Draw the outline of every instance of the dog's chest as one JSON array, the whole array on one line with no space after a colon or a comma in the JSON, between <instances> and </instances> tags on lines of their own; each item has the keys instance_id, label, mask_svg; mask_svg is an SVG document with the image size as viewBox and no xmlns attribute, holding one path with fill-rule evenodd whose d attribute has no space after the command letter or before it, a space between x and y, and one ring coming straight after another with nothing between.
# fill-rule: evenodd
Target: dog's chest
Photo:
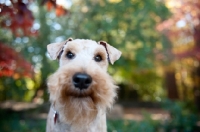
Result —
<instances>
[{"instance_id":1,"label":"dog's chest","mask_svg":"<svg viewBox=\"0 0 200 132\"><path fill-rule=\"evenodd\" d=\"M50 112L49 113L49 117L48 115L49 119L48 120L50 121L52 125L50 126L52 127L51 131L47 131L50 132L107 132L106 123L106 113L102 111L98 111L100 112L98 113L96 119L94 121L87 125L85 125L81 127L81 126L77 128L72 126L69 124L63 123L59 121L59 120L58 118L55 124L55 121L54 116L51 115L53 115L52 108ZM60 114L59 116L61 116Z\"/></svg>"}]
</instances>

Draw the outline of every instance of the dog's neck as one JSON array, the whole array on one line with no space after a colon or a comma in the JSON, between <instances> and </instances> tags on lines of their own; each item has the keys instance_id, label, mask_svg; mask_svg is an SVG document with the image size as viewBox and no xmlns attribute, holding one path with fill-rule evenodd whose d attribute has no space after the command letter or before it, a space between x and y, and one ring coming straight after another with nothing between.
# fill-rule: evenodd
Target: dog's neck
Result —
<instances>
[{"instance_id":1,"label":"dog's neck","mask_svg":"<svg viewBox=\"0 0 200 132\"><path fill-rule=\"evenodd\" d=\"M51 119L51 124L55 126L54 128L55 128L54 132L84 132L82 131L87 132L105 132L107 131L106 124L106 112L104 111L99 111L96 118L88 125L83 128L81 128L81 130L78 128L73 128L73 124L68 124L64 122L61 122L59 118L63 115L60 115L58 111L57 111L52 107L51 107L49 116L52 116L50 117ZM105 126L103 129L102 126ZM84 129L86 130L83 130Z\"/></svg>"}]
</instances>

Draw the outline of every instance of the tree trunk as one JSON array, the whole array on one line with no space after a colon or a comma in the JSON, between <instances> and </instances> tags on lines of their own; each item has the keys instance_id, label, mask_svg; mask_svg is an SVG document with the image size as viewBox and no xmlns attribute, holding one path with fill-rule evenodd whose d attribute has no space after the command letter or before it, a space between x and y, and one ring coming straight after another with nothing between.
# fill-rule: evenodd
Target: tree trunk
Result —
<instances>
[{"instance_id":1,"label":"tree trunk","mask_svg":"<svg viewBox=\"0 0 200 132\"><path fill-rule=\"evenodd\" d=\"M166 71L165 74L165 83L167 90L167 94L168 98L174 100L179 99L177 87L175 76L175 72L173 71Z\"/></svg>"}]
</instances>

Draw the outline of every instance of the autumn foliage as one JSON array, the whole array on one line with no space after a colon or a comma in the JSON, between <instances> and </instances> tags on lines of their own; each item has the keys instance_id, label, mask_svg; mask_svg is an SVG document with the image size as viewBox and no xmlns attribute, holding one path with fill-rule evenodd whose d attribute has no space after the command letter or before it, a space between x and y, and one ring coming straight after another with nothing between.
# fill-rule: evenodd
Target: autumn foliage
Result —
<instances>
[{"instance_id":1,"label":"autumn foliage","mask_svg":"<svg viewBox=\"0 0 200 132\"><path fill-rule=\"evenodd\" d=\"M58 5L56 4L56 0L43 0L42 3L43 4L47 3L46 4L47 10L50 11L54 8L55 8L56 14L56 16L61 17L59 16L65 15L69 12L65 9L64 9L62 5Z\"/></svg>"},{"instance_id":2,"label":"autumn foliage","mask_svg":"<svg viewBox=\"0 0 200 132\"><path fill-rule=\"evenodd\" d=\"M173 14L169 19L158 25L157 29L165 34L171 41L175 43L174 47L178 49L174 52L175 57L179 58L192 57L197 59L200 60L200 1L198 0L180 0L172 1L174 0L169 0L172 5L173 2L174 6L170 8ZM182 50L177 46L182 44L182 47L184 47L183 45L190 44L188 43L193 43L193 45Z\"/></svg>"},{"instance_id":3,"label":"autumn foliage","mask_svg":"<svg viewBox=\"0 0 200 132\"><path fill-rule=\"evenodd\" d=\"M12 77L16 79L21 77L24 76L28 77L32 77L32 71L33 73L32 65L28 62L17 52L12 48L0 42L0 77L5 76L7 76Z\"/></svg>"},{"instance_id":4,"label":"autumn foliage","mask_svg":"<svg viewBox=\"0 0 200 132\"><path fill-rule=\"evenodd\" d=\"M3 18L3 20L1 22L1 26L4 27L8 28L12 31L15 36L19 36L23 35L27 36L31 35L35 35L37 32L31 29L33 24L34 18L32 12L27 8L27 4L24 3L20 0L19 0L16 2L12 1L12 4L10 6L2 5L1 6L2 12L1 10L0 14Z\"/></svg>"},{"instance_id":5,"label":"autumn foliage","mask_svg":"<svg viewBox=\"0 0 200 132\"><path fill-rule=\"evenodd\" d=\"M26 3L22 0L10 0L10 4L6 4L5 0L3 3L1 1L0 8L0 26L3 28L7 28L7 29L12 31L13 35L17 37L28 36L36 36L38 35L38 31L33 28L34 21L34 17L32 12L28 7L31 2L32 1L26 1ZM31 64L26 61L21 55L12 48L8 46L1 42L1 39L0 42L0 77L5 76L11 76L15 78L18 78L24 76L31 77L33 72L33 70ZM46 6L48 11L52 10L54 8L57 16L61 16L66 14L67 10L63 8L63 7L56 4L56 0L42 0L40 4Z\"/></svg>"}]
</instances>

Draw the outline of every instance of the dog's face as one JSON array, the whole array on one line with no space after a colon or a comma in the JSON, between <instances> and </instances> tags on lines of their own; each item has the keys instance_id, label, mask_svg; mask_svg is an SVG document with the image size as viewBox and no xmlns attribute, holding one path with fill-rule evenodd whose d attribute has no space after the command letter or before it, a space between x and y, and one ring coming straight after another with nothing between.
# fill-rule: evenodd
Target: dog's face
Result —
<instances>
[{"instance_id":1,"label":"dog's face","mask_svg":"<svg viewBox=\"0 0 200 132\"><path fill-rule=\"evenodd\" d=\"M110 61L113 65L113 62L120 58L121 52L116 49L105 42L96 42L91 40L75 39L77 40L68 39L67 41L60 43L56 43L48 45L48 51L50 55L53 59L59 59L60 68L53 74L49 77L48 82L48 86L50 94L50 101L56 106L54 106L57 111L64 115L62 120L71 123L76 122L76 124L84 122L89 122L94 119L98 111L103 109L104 110L112 105L115 97L116 97L116 90L117 86L114 85L113 81L107 72L107 68Z\"/></svg>"},{"instance_id":2,"label":"dog's face","mask_svg":"<svg viewBox=\"0 0 200 132\"><path fill-rule=\"evenodd\" d=\"M83 69L87 69L88 67L95 66L102 68L104 70L106 70L108 65L108 58L107 53L103 45L98 44L94 41L88 40L73 40L75 41L70 41L66 43L63 47L63 52L60 56L60 67L66 66L72 64L77 67L81 67Z\"/></svg>"}]
</instances>

